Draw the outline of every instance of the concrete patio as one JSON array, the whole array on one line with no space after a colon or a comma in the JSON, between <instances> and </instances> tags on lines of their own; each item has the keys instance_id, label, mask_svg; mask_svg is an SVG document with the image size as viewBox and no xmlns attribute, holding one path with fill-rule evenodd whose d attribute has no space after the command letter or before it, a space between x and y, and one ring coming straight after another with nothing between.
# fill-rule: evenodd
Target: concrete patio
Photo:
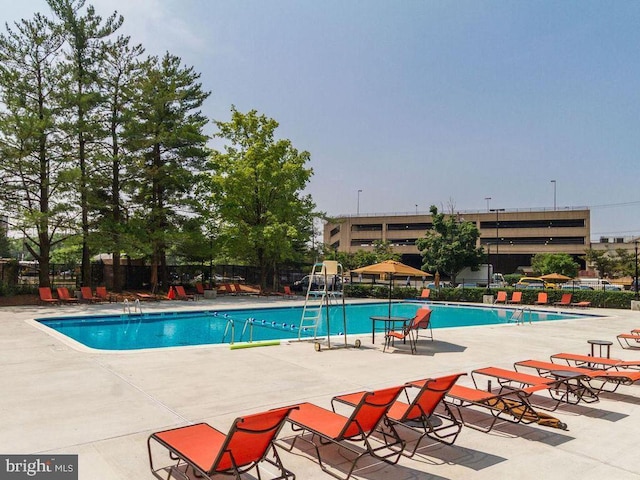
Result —
<instances>
[{"instance_id":1,"label":"concrete patio","mask_svg":"<svg viewBox=\"0 0 640 480\"><path fill-rule=\"evenodd\" d=\"M490 366L512 367L513 362L530 358L547 360L551 354L563 351L587 354L587 339L615 340L616 334L640 327L640 311L590 310L604 317L528 324L440 329L434 330L435 342L419 341L417 356L403 349L384 354L380 344L371 345L370 335L349 336L350 343L359 337L363 347L315 351L312 344L292 342L278 346L231 350L226 345L120 352L104 352L77 348L74 344L33 325L32 318L53 315L123 311L119 304L5 308L0 311L0 364L3 386L0 414L0 454L79 454L79 479L92 480L152 479L147 460L146 440L151 432L195 422L206 422L226 432L235 417L306 400L329 408L332 395L393 385L413 380ZM395 467L363 459L353 478L379 480L430 479L566 479L640 479L637 433L640 429L640 385L622 386L615 394L602 394L600 402L587 406L562 407L554 414L569 426L568 432L540 426L502 424L488 435L465 427L453 447L427 442L413 459L402 458ZM293 305L295 301L245 297L233 297L194 302L162 302L144 304L145 309L220 309L238 306ZM331 478L298 449L281 453L284 464L302 480ZM640 351L622 350L615 342L610 355L627 360L640 359ZM345 459L339 453L328 464L340 472ZM467 375L459 383L472 385ZM287 428L281 435L291 435Z\"/></svg>"}]
</instances>

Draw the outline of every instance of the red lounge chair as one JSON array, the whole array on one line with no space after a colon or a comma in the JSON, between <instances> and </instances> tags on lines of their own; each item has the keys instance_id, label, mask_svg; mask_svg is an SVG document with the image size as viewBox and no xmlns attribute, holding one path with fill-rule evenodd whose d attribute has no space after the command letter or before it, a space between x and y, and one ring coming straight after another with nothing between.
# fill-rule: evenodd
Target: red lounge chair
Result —
<instances>
[{"instance_id":1,"label":"red lounge chair","mask_svg":"<svg viewBox=\"0 0 640 480\"><path fill-rule=\"evenodd\" d=\"M302 432L295 436L289 448L281 445L289 451L293 449L298 440L306 441L314 447L322 470L337 478L341 478L334 472L329 470L322 461L320 450L321 445L332 443L356 455L346 475L342 480L347 480L351 475L359 459L368 454L389 464L396 464L401 456L404 444L391 423L385 432L385 443L380 446L374 446L371 442L372 435L395 401L403 390L402 386L393 387L364 393L361 399L348 417L310 403L304 403L297 405L298 409L291 412L287 419L294 431ZM306 438L305 432L312 433L311 438ZM319 444L313 441L315 437L319 438Z\"/></svg>"},{"instance_id":2,"label":"red lounge chair","mask_svg":"<svg viewBox=\"0 0 640 480\"><path fill-rule=\"evenodd\" d=\"M159 300L157 296L152 294L141 292L137 292L135 293L136 297L140 300L151 301L155 301Z\"/></svg>"},{"instance_id":3,"label":"red lounge chair","mask_svg":"<svg viewBox=\"0 0 640 480\"><path fill-rule=\"evenodd\" d=\"M175 294L175 298L183 301L194 300L195 302L195 296L190 294L186 293L183 286L179 285L175 286L174 285Z\"/></svg>"},{"instance_id":4,"label":"red lounge chair","mask_svg":"<svg viewBox=\"0 0 640 480\"><path fill-rule=\"evenodd\" d=\"M425 379L407 383L405 390L406 402L399 399L395 401L387 414L387 419L391 421L421 433L413 449L408 457L414 456L423 438L427 436L439 442L449 445L454 444L462 425L443 401L444 397L463 373L459 373L432 379ZM334 397L332 403L336 402L356 406L367 392L358 392L350 394ZM437 413L436 409L441 404L443 408L443 413ZM411 400L409 395L411 389L416 391Z\"/></svg>"},{"instance_id":5,"label":"red lounge chair","mask_svg":"<svg viewBox=\"0 0 640 480\"><path fill-rule=\"evenodd\" d=\"M505 291L498 291L494 304L502 303L506 303L507 301L507 292Z\"/></svg>"},{"instance_id":6,"label":"red lounge chair","mask_svg":"<svg viewBox=\"0 0 640 480\"><path fill-rule=\"evenodd\" d=\"M598 402L598 393L582 382L588 380L588 376L579 374L558 378L550 378L494 367L488 367L471 371L471 374L475 388L484 389L479 383L481 378L487 378L489 387L485 390L490 391L491 381L496 381L501 389L522 389L528 394L546 390L554 402L553 406L539 404L539 408L552 411L558 408L561 403L572 404Z\"/></svg>"},{"instance_id":7,"label":"red lounge chair","mask_svg":"<svg viewBox=\"0 0 640 480\"><path fill-rule=\"evenodd\" d=\"M630 333L622 333L616 336L619 343L623 349L640 349L640 334Z\"/></svg>"},{"instance_id":8,"label":"red lounge chair","mask_svg":"<svg viewBox=\"0 0 640 480\"><path fill-rule=\"evenodd\" d=\"M571 303L571 306L584 308L592 306L590 301L581 301L579 302L575 302Z\"/></svg>"},{"instance_id":9,"label":"red lounge chair","mask_svg":"<svg viewBox=\"0 0 640 480\"><path fill-rule=\"evenodd\" d=\"M295 293L292 291L290 286L286 285L283 287L284 293L284 295L290 297L295 297Z\"/></svg>"},{"instance_id":10,"label":"red lounge chair","mask_svg":"<svg viewBox=\"0 0 640 480\"><path fill-rule=\"evenodd\" d=\"M97 287L96 288L96 297L97 297L102 301L106 301L110 302L117 301L117 299L115 295L109 293L106 288L105 286L99 286Z\"/></svg>"},{"instance_id":11,"label":"red lounge chair","mask_svg":"<svg viewBox=\"0 0 640 480\"><path fill-rule=\"evenodd\" d=\"M417 352L417 342L419 329L430 329L430 337L433 342L433 336L430 321L432 310L427 308L419 309L409 325L402 331L398 332L393 330L388 331L385 336L385 344L383 349L383 353L390 346L394 339L404 340L408 338L411 349L411 353L414 354Z\"/></svg>"},{"instance_id":12,"label":"red lounge chair","mask_svg":"<svg viewBox=\"0 0 640 480\"><path fill-rule=\"evenodd\" d=\"M67 303L77 303L78 299L75 297L71 296L69 291L67 287L58 287L57 289L57 293L60 300L61 301Z\"/></svg>"},{"instance_id":13,"label":"red lounge chair","mask_svg":"<svg viewBox=\"0 0 640 480\"><path fill-rule=\"evenodd\" d=\"M511 389L501 393L495 393L459 385L453 385L447 394L445 402L457 411L460 422L469 427L486 433L490 432L498 420L526 424L535 423L545 426L567 430L567 425L549 414L537 411L529 402L530 392L522 389ZM472 422L466 421L462 411L467 409L475 409L488 410L488 426L476 419Z\"/></svg>"},{"instance_id":14,"label":"red lounge chair","mask_svg":"<svg viewBox=\"0 0 640 480\"><path fill-rule=\"evenodd\" d=\"M279 472L277 479L295 479L295 475L284 467L273 443L286 418L295 407L286 407L238 418L234 422L228 434L223 433L205 423L201 423L154 433L149 437L147 442L150 467L154 476L162 480L177 474L176 478L193 478L187 476L186 471L190 466L194 471L196 476L210 479L218 474L234 476L239 480L241 474L255 468L259 479L261 478L259 464L264 461L277 468ZM166 449L175 464L161 467L154 466L152 440Z\"/></svg>"},{"instance_id":15,"label":"red lounge chair","mask_svg":"<svg viewBox=\"0 0 640 480\"><path fill-rule=\"evenodd\" d=\"M564 294L563 294L560 301L554 303L555 306L571 306L571 302L572 294L570 293L566 293Z\"/></svg>"},{"instance_id":16,"label":"red lounge chair","mask_svg":"<svg viewBox=\"0 0 640 480\"><path fill-rule=\"evenodd\" d=\"M90 287L80 287L81 293L81 299L88 302L93 303L101 301L102 300L98 297L93 295L93 294Z\"/></svg>"},{"instance_id":17,"label":"red lounge chair","mask_svg":"<svg viewBox=\"0 0 640 480\"><path fill-rule=\"evenodd\" d=\"M550 358L553 363L563 362L570 366L583 367L587 368L607 370L611 369L616 370L623 370L625 369L640 370L640 361L625 361L620 359L605 357L598 357L587 355L568 353L564 353L553 354Z\"/></svg>"},{"instance_id":18,"label":"red lounge chair","mask_svg":"<svg viewBox=\"0 0 640 480\"><path fill-rule=\"evenodd\" d=\"M203 284L199 282L198 281L195 285L196 291L196 297L200 297L204 298L205 289L204 288Z\"/></svg>"},{"instance_id":19,"label":"red lounge chair","mask_svg":"<svg viewBox=\"0 0 640 480\"><path fill-rule=\"evenodd\" d=\"M535 360L526 360L514 363L516 370L520 367L535 369L540 376L553 378L557 376L556 371L566 372L582 376L581 380L576 381L576 385L581 381L588 385L596 394L602 391L614 392L621 385L631 385L640 380L640 372L630 371L618 371L594 369L590 369L572 366L559 366L555 363ZM595 380L599 385L592 385ZM575 390L575 384L571 387ZM604 388L609 384L610 388Z\"/></svg>"},{"instance_id":20,"label":"red lounge chair","mask_svg":"<svg viewBox=\"0 0 640 480\"><path fill-rule=\"evenodd\" d=\"M60 300L53 298L53 296L50 287L39 287L39 293L40 301L51 304L58 304Z\"/></svg>"},{"instance_id":21,"label":"red lounge chair","mask_svg":"<svg viewBox=\"0 0 640 480\"><path fill-rule=\"evenodd\" d=\"M548 294L545 292L539 292L538 295L537 299L535 302L536 305L548 305Z\"/></svg>"},{"instance_id":22,"label":"red lounge chair","mask_svg":"<svg viewBox=\"0 0 640 480\"><path fill-rule=\"evenodd\" d=\"M420 296L416 298L419 300L428 300L430 296L431 290L428 288L424 288L422 291Z\"/></svg>"},{"instance_id":23,"label":"red lounge chair","mask_svg":"<svg viewBox=\"0 0 640 480\"><path fill-rule=\"evenodd\" d=\"M512 296L508 303L513 304L521 304L522 302L522 292L520 291L514 291L512 294Z\"/></svg>"}]
</instances>

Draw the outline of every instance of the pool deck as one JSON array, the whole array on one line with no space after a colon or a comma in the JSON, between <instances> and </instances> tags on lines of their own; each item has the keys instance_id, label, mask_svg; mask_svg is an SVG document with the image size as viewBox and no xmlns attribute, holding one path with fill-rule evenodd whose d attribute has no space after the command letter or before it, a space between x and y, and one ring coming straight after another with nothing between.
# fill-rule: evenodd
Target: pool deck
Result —
<instances>
[{"instance_id":1,"label":"pool deck","mask_svg":"<svg viewBox=\"0 0 640 480\"><path fill-rule=\"evenodd\" d=\"M79 479L86 480L152 479L147 460L146 440L151 432L202 421L226 432L235 417L280 406L309 401L329 408L332 395L401 384L407 381L494 366L511 368L515 361L529 359L547 360L551 354L563 351L587 354L587 339L612 340L611 356L628 360L640 359L640 351L623 350L616 342L616 335L640 327L640 312L601 309L583 310L606 316L530 324L434 329L435 342L420 340L416 356L403 349L382 353L381 338L372 346L370 335L359 335L363 347L315 351L312 344L292 342L277 346L232 350L225 345L122 352L102 352L76 348L67 341L33 325L32 318L65 315L122 312L121 304L11 307L0 308L0 366L3 384L0 413L0 454L79 454ZM489 435L464 427L454 446L426 442L413 459L402 458L396 466L376 463L365 457L351 478L377 480L432 479L567 479L640 479L637 436L640 431L640 385L621 386L615 394L602 394L599 402L586 406L562 407L552 414L568 424L568 432L540 426L501 424ZM190 302L143 303L144 310L208 309L302 304L295 300L256 298L246 296ZM297 448L293 453L281 452L283 462L300 480L332 478ZM344 474L344 459L341 452L327 461L330 467ZM459 383L472 386L470 376L464 376ZM292 434L285 427L280 436Z\"/></svg>"}]
</instances>

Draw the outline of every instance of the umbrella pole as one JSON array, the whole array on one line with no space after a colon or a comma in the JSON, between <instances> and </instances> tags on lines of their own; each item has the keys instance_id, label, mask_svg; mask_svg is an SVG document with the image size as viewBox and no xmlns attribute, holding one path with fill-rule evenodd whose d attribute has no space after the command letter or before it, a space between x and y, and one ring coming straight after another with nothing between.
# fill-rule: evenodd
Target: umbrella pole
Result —
<instances>
[{"instance_id":1,"label":"umbrella pole","mask_svg":"<svg viewBox=\"0 0 640 480\"><path fill-rule=\"evenodd\" d=\"M391 272L390 277L390 279L388 299L389 300L388 305L388 317L391 318L391 292L393 280L393 275Z\"/></svg>"}]
</instances>

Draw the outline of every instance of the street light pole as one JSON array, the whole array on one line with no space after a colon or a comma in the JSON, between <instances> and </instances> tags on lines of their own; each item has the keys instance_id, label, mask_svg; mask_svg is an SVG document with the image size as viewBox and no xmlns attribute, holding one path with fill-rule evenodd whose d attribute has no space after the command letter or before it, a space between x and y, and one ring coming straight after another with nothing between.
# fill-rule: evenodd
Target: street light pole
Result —
<instances>
[{"instance_id":1,"label":"street light pole","mask_svg":"<svg viewBox=\"0 0 640 480\"><path fill-rule=\"evenodd\" d=\"M501 208L497 209L491 209L488 211L497 213L496 214L496 241L495 245L496 247L495 252L496 268L494 268L494 271L497 271L497 265L499 257L498 255L499 253L499 212L504 212L505 210L504 208Z\"/></svg>"},{"instance_id":2,"label":"street light pole","mask_svg":"<svg viewBox=\"0 0 640 480\"><path fill-rule=\"evenodd\" d=\"M553 185L553 190L554 194L553 199L553 206L554 212L556 209L556 180L551 180L551 182Z\"/></svg>"},{"instance_id":3,"label":"street light pole","mask_svg":"<svg viewBox=\"0 0 640 480\"><path fill-rule=\"evenodd\" d=\"M638 280L638 241L637 239L634 241L635 245L635 277L634 282L635 298L637 301L639 297Z\"/></svg>"},{"instance_id":4,"label":"street light pole","mask_svg":"<svg viewBox=\"0 0 640 480\"><path fill-rule=\"evenodd\" d=\"M359 215L360 207L360 192L361 194L363 190L359 189L357 192L357 215Z\"/></svg>"},{"instance_id":5,"label":"street light pole","mask_svg":"<svg viewBox=\"0 0 640 480\"><path fill-rule=\"evenodd\" d=\"M493 197L486 197L484 198L487 203L487 212L489 212L490 211L489 202L492 198Z\"/></svg>"}]
</instances>

